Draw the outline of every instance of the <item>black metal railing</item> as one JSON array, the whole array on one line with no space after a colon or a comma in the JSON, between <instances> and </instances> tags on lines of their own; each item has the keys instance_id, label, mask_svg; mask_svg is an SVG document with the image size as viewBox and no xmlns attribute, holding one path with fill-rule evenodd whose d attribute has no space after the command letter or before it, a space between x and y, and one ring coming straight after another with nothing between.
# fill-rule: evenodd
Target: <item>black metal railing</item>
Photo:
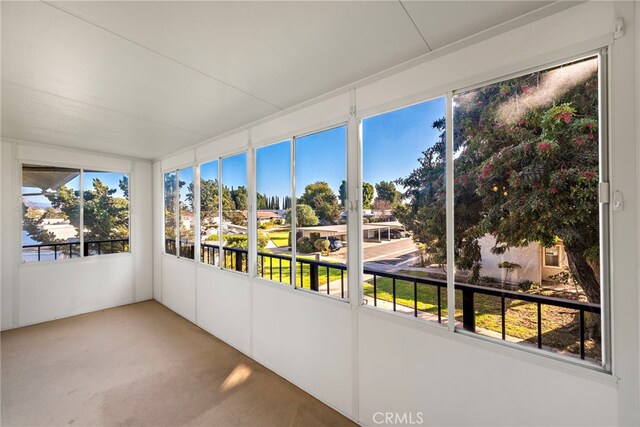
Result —
<instances>
[{"instance_id":1,"label":"black metal railing","mask_svg":"<svg viewBox=\"0 0 640 427\"><path fill-rule=\"evenodd\" d=\"M84 256L100 255L105 254L120 253L125 252L129 252L129 239L113 239L109 240L84 241Z\"/></svg>"},{"instance_id":2,"label":"black metal railing","mask_svg":"<svg viewBox=\"0 0 640 427\"><path fill-rule=\"evenodd\" d=\"M336 289L335 295L339 294L341 298L345 298L347 288L345 280L347 268L345 264L330 263L306 259L296 258L296 266L297 286L319 292L322 285L322 278L327 288L322 291L328 295L331 295L332 289L332 283L339 282L339 290ZM263 252L258 252L258 275L265 278L283 283L292 283L292 278L291 257L286 255L281 255ZM331 272L339 271L339 278L332 279ZM305 282L305 272L308 272L308 278ZM276 266L274 268L274 260L278 261ZM333 288L338 288L336 283ZM288 267L288 274L286 271Z\"/></svg>"},{"instance_id":3,"label":"black metal railing","mask_svg":"<svg viewBox=\"0 0 640 427\"><path fill-rule=\"evenodd\" d=\"M200 259L201 262L206 264L213 265L218 265L220 257L219 246L217 245L205 244L201 244Z\"/></svg>"},{"instance_id":4,"label":"black metal railing","mask_svg":"<svg viewBox=\"0 0 640 427\"><path fill-rule=\"evenodd\" d=\"M52 252L54 261L65 255L69 258L80 257L80 242L66 242L64 243L47 243L26 245L22 245L23 253L28 253L32 252L36 254L37 261L41 261L46 256L48 260ZM129 239L114 239L106 240L84 241L83 255L87 256L128 252L129 250Z\"/></svg>"},{"instance_id":5,"label":"black metal railing","mask_svg":"<svg viewBox=\"0 0 640 427\"><path fill-rule=\"evenodd\" d=\"M220 256L220 252L219 245L207 244L201 244L200 261L206 264L213 265L218 265L221 260L223 269L224 268L246 273L248 270L248 250L246 249L233 247L223 246L223 257Z\"/></svg>"},{"instance_id":6,"label":"black metal railing","mask_svg":"<svg viewBox=\"0 0 640 427\"><path fill-rule=\"evenodd\" d=\"M455 283L455 290L462 292L462 329L472 332L476 332L476 324L475 295L478 294L496 297L500 298L501 334L501 339L506 341L506 300L522 301L536 304L537 328L537 336L536 341L537 347L541 349L543 345L542 320L542 306L549 306L575 310L578 314L579 336L579 353L581 359L585 359L585 313L599 314L601 309L600 305L591 303L541 295L537 295L463 283ZM444 288L446 293L447 284L445 280L434 279L394 273L383 272L364 268L364 274L373 275L369 282L373 287L373 302L376 307L378 303L377 287L378 277L384 277L392 280L392 303L393 311L397 311L397 296L396 291L397 283L401 281L411 283L413 287L413 307L411 307L413 316L418 317L418 286L431 286L436 288L437 301L436 302L438 323L442 323L442 304L441 289Z\"/></svg>"}]
</instances>

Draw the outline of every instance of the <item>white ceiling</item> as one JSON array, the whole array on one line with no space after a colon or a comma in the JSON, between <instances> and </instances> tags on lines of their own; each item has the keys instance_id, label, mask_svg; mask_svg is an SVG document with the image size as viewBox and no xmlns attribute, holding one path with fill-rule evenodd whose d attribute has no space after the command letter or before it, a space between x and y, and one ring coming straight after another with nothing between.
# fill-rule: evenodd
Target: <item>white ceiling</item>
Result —
<instances>
[{"instance_id":1,"label":"white ceiling","mask_svg":"<svg viewBox=\"0 0 640 427\"><path fill-rule=\"evenodd\" d=\"M156 159L287 108L545 6L550 1L331 2L2 2L2 107L1 128L3 137L150 159Z\"/></svg>"}]
</instances>

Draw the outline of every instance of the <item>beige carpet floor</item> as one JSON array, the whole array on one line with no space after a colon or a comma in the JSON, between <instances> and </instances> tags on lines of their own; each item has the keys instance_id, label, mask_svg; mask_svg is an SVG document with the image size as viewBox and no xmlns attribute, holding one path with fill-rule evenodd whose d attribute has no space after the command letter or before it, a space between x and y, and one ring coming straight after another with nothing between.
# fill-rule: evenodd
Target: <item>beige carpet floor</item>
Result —
<instances>
[{"instance_id":1,"label":"beige carpet floor","mask_svg":"<svg viewBox=\"0 0 640 427\"><path fill-rule=\"evenodd\" d=\"M1 426L124 425L170 426L186 425L235 426L303 426L354 425L351 421L254 361L154 301L149 301L3 332L1 338Z\"/></svg>"}]
</instances>

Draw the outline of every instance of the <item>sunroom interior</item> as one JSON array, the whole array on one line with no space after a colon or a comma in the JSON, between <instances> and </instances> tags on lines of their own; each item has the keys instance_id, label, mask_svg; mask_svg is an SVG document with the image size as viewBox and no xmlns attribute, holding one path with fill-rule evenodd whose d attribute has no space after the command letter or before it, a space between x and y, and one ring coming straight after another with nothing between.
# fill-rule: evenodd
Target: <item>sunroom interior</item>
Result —
<instances>
[{"instance_id":1,"label":"sunroom interior","mask_svg":"<svg viewBox=\"0 0 640 427\"><path fill-rule=\"evenodd\" d=\"M640 4L636 1L125 2L3 1L1 5L2 63L0 181L1 421L3 425L483 425L640 425L640 30Z\"/></svg>"}]
</instances>

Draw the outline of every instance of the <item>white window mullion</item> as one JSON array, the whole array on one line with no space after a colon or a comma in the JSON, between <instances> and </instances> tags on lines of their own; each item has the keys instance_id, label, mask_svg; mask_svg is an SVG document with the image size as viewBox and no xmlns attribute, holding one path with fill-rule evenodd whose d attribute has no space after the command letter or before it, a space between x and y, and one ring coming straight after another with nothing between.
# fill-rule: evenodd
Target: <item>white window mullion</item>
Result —
<instances>
[{"instance_id":1,"label":"white window mullion","mask_svg":"<svg viewBox=\"0 0 640 427\"><path fill-rule=\"evenodd\" d=\"M222 210L223 206L222 178L222 158L220 157L217 164L218 166L217 170L218 174L218 199L219 209L218 216L219 214L218 223L219 250L218 253L219 258L218 261L218 265L221 269L223 266L223 256L226 259L223 249L223 226L222 228L223 220L223 214Z\"/></svg>"},{"instance_id":2,"label":"white window mullion","mask_svg":"<svg viewBox=\"0 0 640 427\"><path fill-rule=\"evenodd\" d=\"M251 142L251 131L249 128L249 147L247 151L247 222L248 240L247 263L247 272L251 278L257 275L258 246L257 245L258 238L257 217L257 211L256 174L255 149L253 149Z\"/></svg>"},{"instance_id":3,"label":"white window mullion","mask_svg":"<svg viewBox=\"0 0 640 427\"><path fill-rule=\"evenodd\" d=\"M80 257L84 257L84 195L84 169L80 169L79 190L79 237L80 247L79 249L80 253ZM70 249L70 254L72 253L72 249Z\"/></svg>"},{"instance_id":4,"label":"white window mullion","mask_svg":"<svg viewBox=\"0 0 640 427\"><path fill-rule=\"evenodd\" d=\"M180 210L179 212L180 206L180 184L179 171L180 170L176 169L175 191L174 210L174 216L176 227L175 225L176 245L176 255L179 259L180 255L180 248L181 244L180 239Z\"/></svg>"},{"instance_id":5,"label":"white window mullion","mask_svg":"<svg viewBox=\"0 0 640 427\"><path fill-rule=\"evenodd\" d=\"M454 166L453 155L454 151L453 132L453 94L451 91L446 94L446 147L445 151L446 161L446 214L447 268L447 296L448 328L451 332L455 330L455 255L454 232Z\"/></svg>"},{"instance_id":6,"label":"white window mullion","mask_svg":"<svg viewBox=\"0 0 640 427\"><path fill-rule=\"evenodd\" d=\"M296 143L296 137L291 138L291 163L291 208L290 206L291 212L290 218L291 224L291 262L290 266L292 286L295 290L297 286L297 267L296 260L297 242L296 211L297 207L296 190L296 173L295 175L296 167L295 163Z\"/></svg>"}]
</instances>

